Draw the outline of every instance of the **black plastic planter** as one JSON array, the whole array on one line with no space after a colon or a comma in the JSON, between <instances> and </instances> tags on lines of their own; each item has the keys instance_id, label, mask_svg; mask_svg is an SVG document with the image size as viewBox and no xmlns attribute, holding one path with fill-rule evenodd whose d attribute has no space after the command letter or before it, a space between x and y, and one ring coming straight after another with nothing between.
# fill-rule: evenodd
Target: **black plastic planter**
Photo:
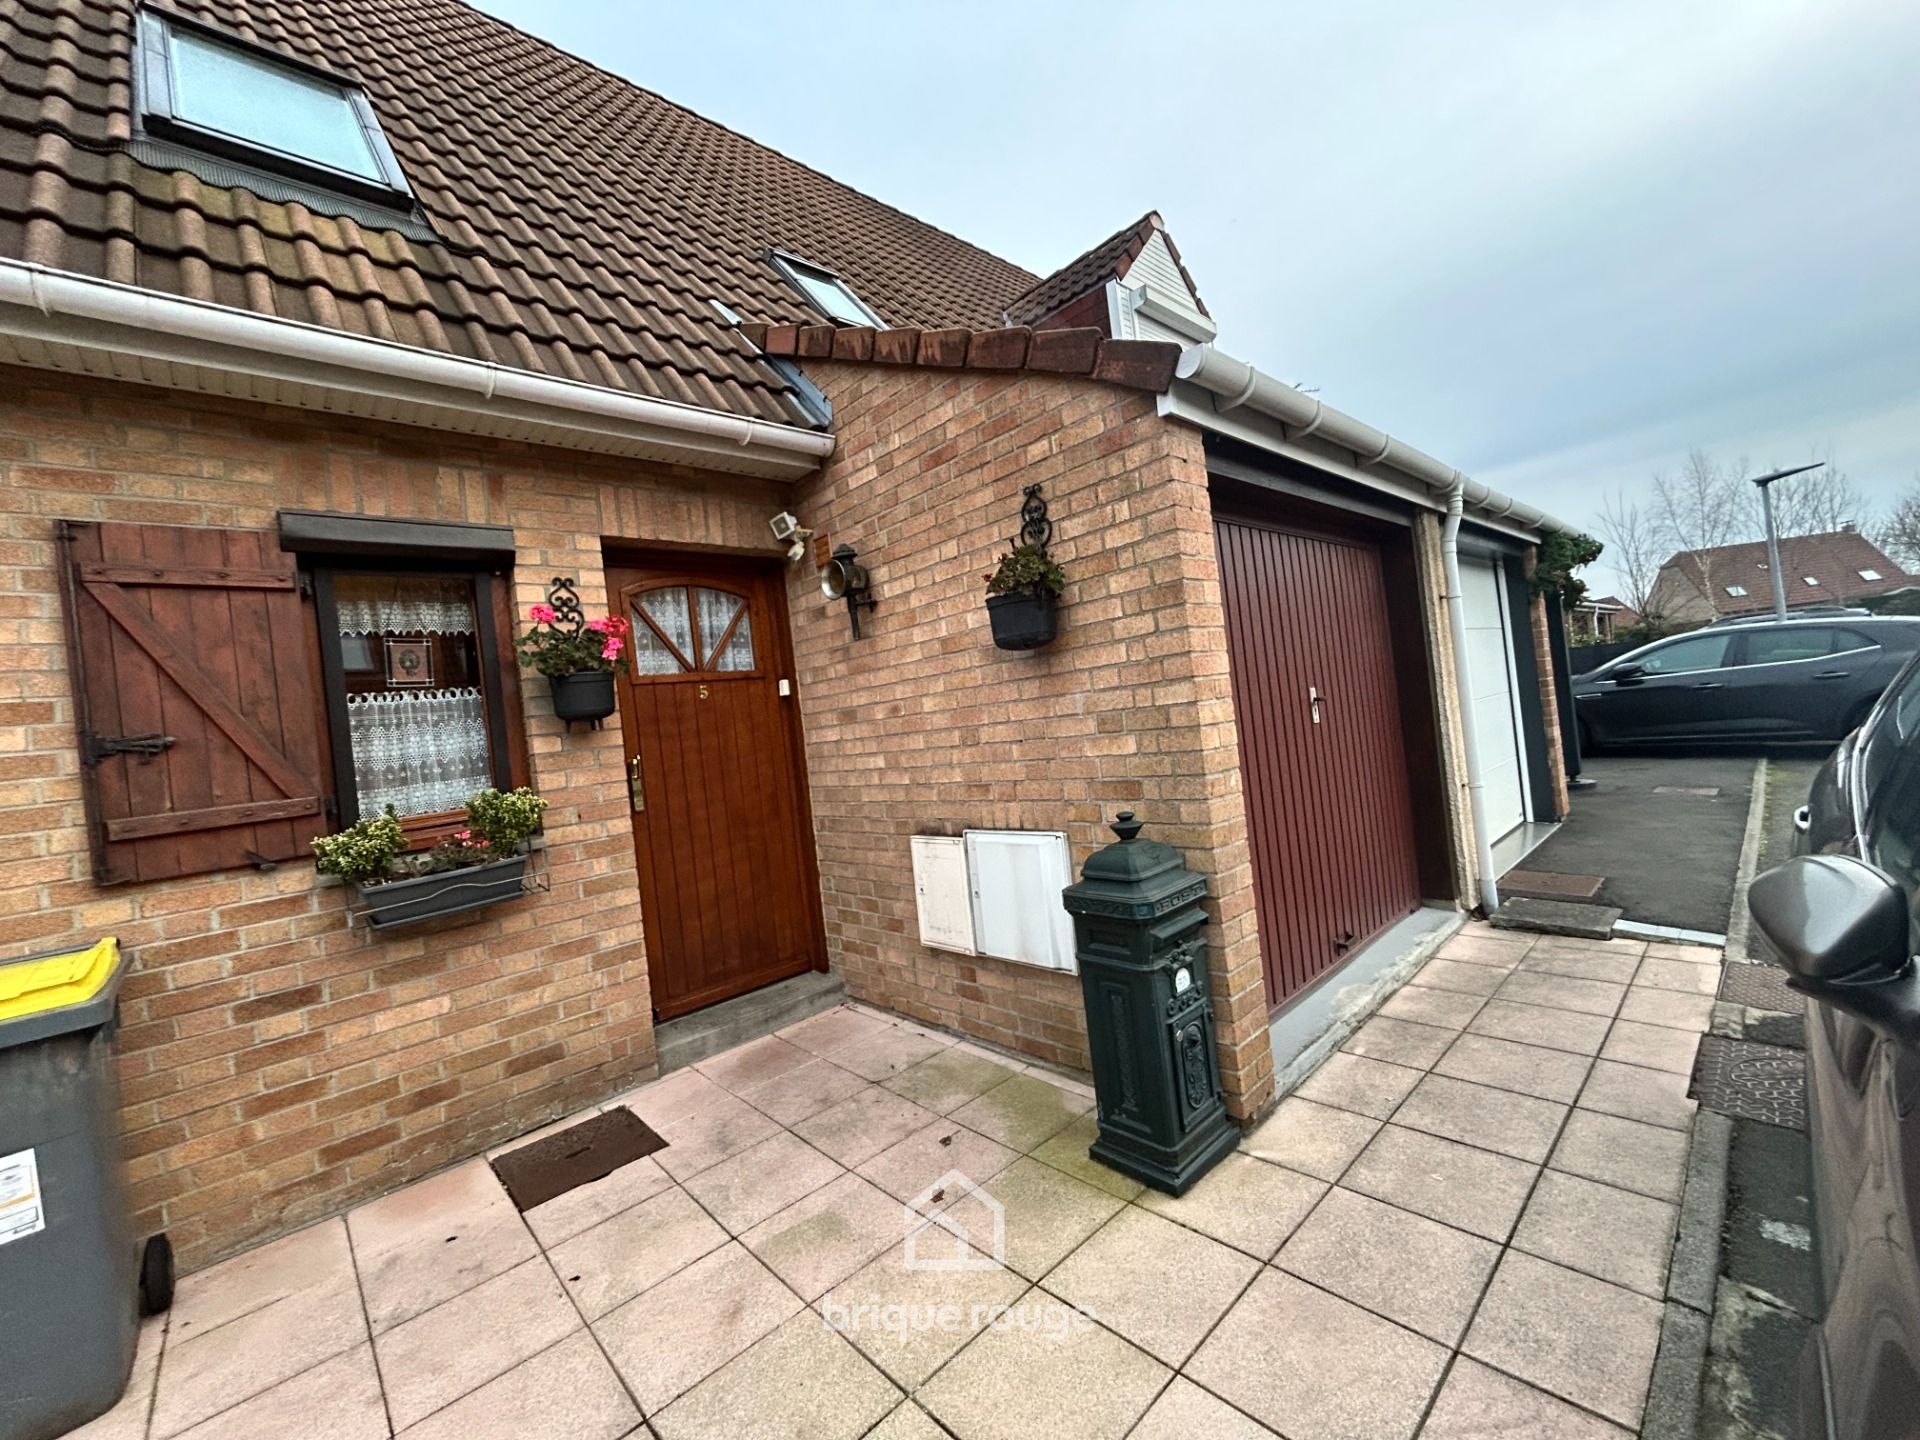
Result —
<instances>
[{"instance_id":1,"label":"black plastic planter","mask_svg":"<svg viewBox=\"0 0 1920 1440\"><path fill-rule=\"evenodd\" d=\"M1021 651L1043 647L1053 641L1057 632L1057 597L1052 590L1042 589L1031 592L1012 592L987 596L986 602L995 645L1001 649Z\"/></svg>"},{"instance_id":2,"label":"black plastic planter","mask_svg":"<svg viewBox=\"0 0 1920 1440\"><path fill-rule=\"evenodd\" d=\"M613 713L616 708L614 673L609 670L590 670L548 677L556 716L570 723L574 721L597 721Z\"/></svg>"},{"instance_id":3,"label":"black plastic planter","mask_svg":"<svg viewBox=\"0 0 1920 1440\"><path fill-rule=\"evenodd\" d=\"M384 929L468 911L515 898L523 894L522 881L529 857L521 855L481 865L359 888L359 894L367 909L367 921L374 929Z\"/></svg>"}]
</instances>

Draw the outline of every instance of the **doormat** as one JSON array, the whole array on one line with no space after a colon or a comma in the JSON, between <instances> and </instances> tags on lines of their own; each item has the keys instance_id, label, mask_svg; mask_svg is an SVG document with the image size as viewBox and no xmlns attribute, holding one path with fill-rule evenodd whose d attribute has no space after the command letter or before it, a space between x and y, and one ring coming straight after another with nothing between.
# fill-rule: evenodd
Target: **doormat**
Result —
<instances>
[{"instance_id":1,"label":"doormat","mask_svg":"<svg viewBox=\"0 0 1920 1440\"><path fill-rule=\"evenodd\" d=\"M1604 882L1604 877L1513 869L1500 878L1500 888L1511 892L1553 898L1589 899L1597 896Z\"/></svg>"},{"instance_id":2,"label":"doormat","mask_svg":"<svg viewBox=\"0 0 1920 1440\"><path fill-rule=\"evenodd\" d=\"M618 1168L666 1147L668 1143L626 1107L618 1107L493 1159L492 1167L519 1211L524 1212L580 1186L604 1178Z\"/></svg>"},{"instance_id":3,"label":"doormat","mask_svg":"<svg viewBox=\"0 0 1920 1440\"><path fill-rule=\"evenodd\" d=\"M1720 787L1697 787L1657 785L1652 788L1653 794L1684 795L1705 798L1716 798L1720 793Z\"/></svg>"},{"instance_id":4,"label":"doormat","mask_svg":"<svg viewBox=\"0 0 1920 1440\"><path fill-rule=\"evenodd\" d=\"M1733 1116L1798 1130L1806 1129L1806 1087L1804 1055L1797 1050L1710 1034L1702 1036L1689 1091L1703 1107Z\"/></svg>"}]
</instances>

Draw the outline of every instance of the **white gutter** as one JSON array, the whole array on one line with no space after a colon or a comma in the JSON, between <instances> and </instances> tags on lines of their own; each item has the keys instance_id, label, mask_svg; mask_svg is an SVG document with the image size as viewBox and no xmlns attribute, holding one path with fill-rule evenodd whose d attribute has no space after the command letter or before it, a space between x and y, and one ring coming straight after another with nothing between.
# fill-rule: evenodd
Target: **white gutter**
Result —
<instances>
[{"instance_id":1,"label":"white gutter","mask_svg":"<svg viewBox=\"0 0 1920 1440\"><path fill-rule=\"evenodd\" d=\"M793 479L817 470L835 446L832 434L762 421L105 281L0 257L0 361L127 380L606 453L634 455L742 473Z\"/></svg>"},{"instance_id":2,"label":"white gutter","mask_svg":"<svg viewBox=\"0 0 1920 1440\"><path fill-rule=\"evenodd\" d=\"M1467 655L1463 589L1460 577L1458 544L1466 482L1456 474L1455 482L1448 488L1446 518L1442 532L1443 567L1446 586L1446 599L1474 841L1479 898L1484 914L1490 918L1500 906L1487 823L1485 789L1481 773L1476 720L1470 686L1470 668Z\"/></svg>"},{"instance_id":3,"label":"white gutter","mask_svg":"<svg viewBox=\"0 0 1920 1440\"><path fill-rule=\"evenodd\" d=\"M1206 344L1186 348L1176 366L1176 378L1196 385L1213 396L1216 414L1242 407L1281 422L1291 442L1311 436L1354 453L1358 469L1386 469L1411 479L1436 502L1444 502L1458 485L1464 506L1482 518L1534 533L1575 529L1550 515L1463 476L1461 472L1279 380Z\"/></svg>"}]
</instances>

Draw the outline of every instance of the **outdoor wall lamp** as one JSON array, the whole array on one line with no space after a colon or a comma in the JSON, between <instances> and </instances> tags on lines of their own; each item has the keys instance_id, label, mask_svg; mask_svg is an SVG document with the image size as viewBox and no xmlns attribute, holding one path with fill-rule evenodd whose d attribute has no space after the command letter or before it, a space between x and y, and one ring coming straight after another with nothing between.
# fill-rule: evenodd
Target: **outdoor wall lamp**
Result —
<instances>
[{"instance_id":1,"label":"outdoor wall lamp","mask_svg":"<svg viewBox=\"0 0 1920 1440\"><path fill-rule=\"evenodd\" d=\"M847 603L853 639L860 638L859 610L863 607L870 609L878 604L870 593L870 580L867 568L857 563L857 553L851 545L841 544L834 547L821 582L823 596L830 600L843 600Z\"/></svg>"}]
</instances>

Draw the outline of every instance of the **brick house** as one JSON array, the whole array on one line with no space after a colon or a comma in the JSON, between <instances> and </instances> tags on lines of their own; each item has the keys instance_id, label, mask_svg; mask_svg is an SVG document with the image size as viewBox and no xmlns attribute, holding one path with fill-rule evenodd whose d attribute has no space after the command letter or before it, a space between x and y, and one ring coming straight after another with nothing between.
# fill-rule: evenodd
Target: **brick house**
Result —
<instances>
[{"instance_id":1,"label":"brick house","mask_svg":"<svg viewBox=\"0 0 1920 1440\"><path fill-rule=\"evenodd\" d=\"M1087 1063L1079 987L1068 962L922 929L916 840L1019 845L1064 874L1131 808L1211 880L1210 975L1229 1107L1250 1118L1404 972L1419 943L1491 895L1521 836L1565 813L1552 647L1527 575L1547 517L1229 357L1165 227L1151 215L1047 277L1035 276L450 0L154 5L26 0L1 21L12 66L0 103L0 550L9 620L0 701L0 956L116 933L133 957L119 1032L125 1122L140 1220L197 1265L474 1153L656 1073L656 1025L794 978L829 972L854 997L1067 1069ZM307 860L309 839L393 800L421 845L453 829L464 792L526 782L549 802L531 895L379 934ZM589 612L632 619L637 662L604 729L557 720L546 680L513 663L513 634L563 577ZM993 647L982 587L1037 485L1067 577L1059 639L1027 653ZM871 609L822 599L820 563L845 545L869 575ZM785 512L813 533L795 562L768 522Z\"/></svg>"},{"instance_id":2,"label":"brick house","mask_svg":"<svg viewBox=\"0 0 1920 1440\"><path fill-rule=\"evenodd\" d=\"M1765 613L1772 609L1772 583L1765 541L1677 552L1660 566L1646 608L1668 625L1685 627L1733 616ZM1786 604L1791 611L1844 604L1909 588L1917 580L1850 524L1838 531L1779 538Z\"/></svg>"}]
</instances>

